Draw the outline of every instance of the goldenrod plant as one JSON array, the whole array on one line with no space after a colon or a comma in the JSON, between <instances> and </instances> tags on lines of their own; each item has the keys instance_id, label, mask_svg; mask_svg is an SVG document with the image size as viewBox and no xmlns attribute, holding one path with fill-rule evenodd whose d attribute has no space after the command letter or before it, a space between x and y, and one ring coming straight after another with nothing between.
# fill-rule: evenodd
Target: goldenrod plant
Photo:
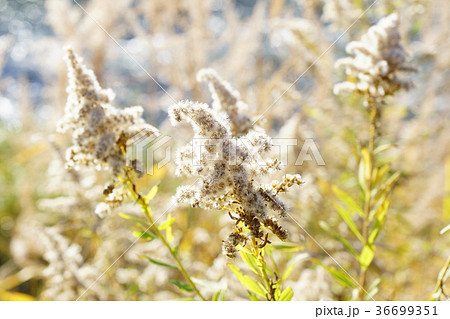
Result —
<instances>
[{"instance_id":1,"label":"goldenrod plant","mask_svg":"<svg viewBox=\"0 0 450 319\"><path fill-rule=\"evenodd\" d=\"M113 98L113 92L101 88L93 72L84 66L81 59L74 54L72 49L68 48L66 57L69 73L68 99L65 115L60 125L61 132L72 131L72 140L74 145L67 150L68 167L84 165L99 165L112 172L113 183L107 185L104 190L105 200L97 205L95 212L101 219L110 214L111 210L121 205L127 195L139 205L146 218L142 220L122 213L121 217L137 222L145 230L133 232L138 239L147 240L159 239L168 250L175 261L177 266L158 261L148 256L142 256L155 264L179 270L189 284L185 284L174 280L170 281L183 291L194 292L200 299L205 300L181 262L177 252L177 247L170 244L173 239L171 232L171 227L174 221L169 214L167 220L159 225L155 224L149 204L150 200L157 194L157 186L152 187L147 195L140 194L135 181L143 173L138 171L136 162L126 162L126 149L128 140L143 130L150 134L157 134L159 130L147 124L141 119L142 107L127 108L122 111L109 104ZM167 235L162 235L164 230Z\"/></svg>"},{"instance_id":2,"label":"goldenrod plant","mask_svg":"<svg viewBox=\"0 0 450 319\"><path fill-rule=\"evenodd\" d=\"M188 121L194 129L195 133L192 141L177 154L177 174L181 176L192 176L198 178L192 185L178 187L175 199L176 203L187 203L194 207L219 209L225 211L235 223L233 230L223 242L223 252L227 257L234 258L238 249L241 257L259 278L261 282L255 282L249 277L243 275L234 264L228 265L243 285L250 291L249 295L252 300L266 299L271 300L290 300L292 293L291 287L281 291L279 277L268 267L264 257L266 245L270 245L269 232L284 241L288 238L288 233L280 224L274 213L281 217L286 217L287 206L278 198L278 194L286 191L295 184L299 185L303 183L300 175L285 175L281 181L274 181L270 184L265 185L256 181L261 176L269 174L281 168L279 159L257 161L271 150L272 145L269 138L261 128L253 126L250 118L242 112L246 105L239 99L239 94L235 91L212 70L201 70L198 78L207 80L213 96L214 109L204 104L187 101L172 106L169 113L174 124L184 120ZM203 151L193 143L207 141ZM270 273L274 278L269 278Z\"/></svg>"},{"instance_id":3,"label":"goldenrod plant","mask_svg":"<svg viewBox=\"0 0 450 319\"><path fill-rule=\"evenodd\" d=\"M401 174L397 171L392 171L392 164L379 161L383 151L396 146L391 143L384 143L381 126L383 122L382 115L384 106L388 103L386 99L401 89L409 89L412 85L411 81L400 78L399 72L414 72L415 68L408 65L406 52L400 43L399 24L399 17L396 12L378 21L376 25L371 27L362 37L360 41L351 42L346 47L346 51L353 56L337 60L336 67L344 67L347 77L347 81L335 85L334 90L335 94L352 93L360 96L363 102L361 109L367 114L368 141L358 146L359 152L358 185L362 195L355 199L337 186L333 185L333 191L340 201L333 205L356 239L343 237L337 233L332 234L356 259L359 264L359 279L356 283L347 272L334 268L327 268L333 276L346 286L357 290L354 298L366 299L373 298L377 291L377 287L380 282L379 278L374 279L371 283L367 283L367 273L375 258L376 246L376 240L383 228L386 221L391 199L390 195ZM330 227L323 221L322 226L327 231ZM355 218L360 220L357 225Z\"/></svg>"},{"instance_id":4,"label":"goldenrod plant","mask_svg":"<svg viewBox=\"0 0 450 319\"><path fill-rule=\"evenodd\" d=\"M440 271L437 278L437 281L435 289L430 299L434 301L438 301L442 298L447 301L450 300L450 296L446 292L445 284L450 275L450 255L449 257ZM440 231L440 234L443 235L450 231L450 224L449 224ZM448 174L448 170L446 173ZM443 206L446 208L449 208L447 207Z\"/></svg>"}]
</instances>

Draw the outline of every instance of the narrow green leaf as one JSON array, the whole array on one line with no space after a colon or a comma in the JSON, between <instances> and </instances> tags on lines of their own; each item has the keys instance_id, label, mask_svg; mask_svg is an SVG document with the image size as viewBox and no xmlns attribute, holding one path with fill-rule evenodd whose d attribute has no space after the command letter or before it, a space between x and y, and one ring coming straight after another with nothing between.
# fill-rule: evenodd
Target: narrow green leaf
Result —
<instances>
[{"instance_id":1,"label":"narrow green leaf","mask_svg":"<svg viewBox=\"0 0 450 319\"><path fill-rule=\"evenodd\" d=\"M151 240L156 239L157 237L156 235L147 231L148 232L140 231L133 231L132 234L137 238L138 238L150 241Z\"/></svg>"},{"instance_id":2,"label":"narrow green leaf","mask_svg":"<svg viewBox=\"0 0 450 319\"><path fill-rule=\"evenodd\" d=\"M369 179L372 168L372 163L370 157L369 151L365 148L362 148L361 151L362 159L364 163L364 175L365 181L368 181Z\"/></svg>"},{"instance_id":3,"label":"narrow green leaf","mask_svg":"<svg viewBox=\"0 0 450 319\"><path fill-rule=\"evenodd\" d=\"M373 179L373 185L376 185L380 183L385 177L390 170L391 169L391 165L390 164L386 164L381 167L382 168L377 169Z\"/></svg>"},{"instance_id":4,"label":"narrow green leaf","mask_svg":"<svg viewBox=\"0 0 450 319\"><path fill-rule=\"evenodd\" d=\"M271 247L278 250L282 250L288 252L296 252L304 250L304 246L295 243L291 243L287 242L288 243L283 243L271 244Z\"/></svg>"},{"instance_id":5,"label":"narrow green leaf","mask_svg":"<svg viewBox=\"0 0 450 319\"><path fill-rule=\"evenodd\" d=\"M333 184L332 189L333 191L339 199L343 202L354 212L363 217L364 215L362 208L355 202L351 196Z\"/></svg>"},{"instance_id":6,"label":"narrow green leaf","mask_svg":"<svg viewBox=\"0 0 450 319\"><path fill-rule=\"evenodd\" d=\"M232 264L228 263L228 266L233 272L236 276L239 281L249 290L254 293L264 298L265 298L266 292L259 286L257 282L256 282L248 276L241 273L239 268L236 266Z\"/></svg>"},{"instance_id":7,"label":"narrow green leaf","mask_svg":"<svg viewBox=\"0 0 450 319\"><path fill-rule=\"evenodd\" d=\"M144 220L124 213L120 213L117 215L122 218L128 220L133 221L147 227L149 226L147 222Z\"/></svg>"},{"instance_id":8,"label":"narrow green leaf","mask_svg":"<svg viewBox=\"0 0 450 319\"><path fill-rule=\"evenodd\" d=\"M148 203L154 198L158 191L159 186L158 185L154 185L156 186L152 187L148 193L144 198L146 202L147 203Z\"/></svg>"},{"instance_id":9,"label":"narrow green leaf","mask_svg":"<svg viewBox=\"0 0 450 319\"><path fill-rule=\"evenodd\" d=\"M227 265L230 269L236 276L237 278L238 276L238 279L242 277L243 277L243 275L240 271L240 269L236 266L230 263L227 263Z\"/></svg>"},{"instance_id":10,"label":"narrow green leaf","mask_svg":"<svg viewBox=\"0 0 450 319\"><path fill-rule=\"evenodd\" d=\"M158 226L158 229L161 230L165 230L170 227L172 226L175 221L175 218L172 218L171 214L168 214L166 221L165 221Z\"/></svg>"},{"instance_id":11,"label":"narrow green leaf","mask_svg":"<svg viewBox=\"0 0 450 319\"><path fill-rule=\"evenodd\" d=\"M214 295L213 294L212 301L224 301L225 299L225 290L218 290Z\"/></svg>"},{"instance_id":12,"label":"narrow green leaf","mask_svg":"<svg viewBox=\"0 0 450 319\"><path fill-rule=\"evenodd\" d=\"M380 226L376 225L375 224L371 231L368 238L368 244L374 244L375 241L379 234L381 230L381 224Z\"/></svg>"},{"instance_id":13,"label":"narrow green leaf","mask_svg":"<svg viewBox=\"0 0 450 319\"><path fill-rule=\"evenodd\" d=\"M373 298L377 293L378 291L378 286L381 282L381 280L382 279L378 278L374 280L374 281L370 286L367 291L367 293L364 298L366 301Z\"/></svg>"},{"instance_id":14,"label":"narrow green leaf","mask_svg":"<svg viewBox=\"0 0 450 319\"><path fill-rule=\"evenodd\" d=\"M158 226L158 230L162 231L165 230L166 234L166 239L168 243L171 243L173 241L174 237L172 231L172 227L171 227L175 221L171 214L168 214L167 219L162 223Z\"/></svg>"},{"instance_id":15,"label":"narrow green leaf","mask_svg":"<svg viewBox=\"0 0 450 319\"><path fill-rule=\"evenodd\" d=\"M356 286L355 282L346 274L343 272L339 270L334 267L326 267L325 269L336 279L344 286L348 287L352 287L355 288Z\"/></svg>"},{"instance_id":16,"label":"narrow green leaf","mask_svg":"<svg viewBox=\"0 0 450 319\"><path fill-rule=\"evenodd\" d=\"M292 272L294 268L294 264L292 262L286 269L283 273L281 280L281 282L284 282L289 276Z\"/></svg>"},{"instance_id":17,"label":"narrow green leaf","mask_svg":"<svg viewBox=\"0 0 450 319\"><path fill-rule=\"evenodd\" d=\"M358 239L360 242L364 242L364 240L358 229L356 225L353 221L348 211L338 204L334 203L333 205L337 210L342 219L344 220L350 229Z\"/></svg>"},{"instance_id":18,"label":"narrow green leaf","mask_svg":"<svg viewBox=\"0 0 450 319\"><path fill-rule=\"evenodd\" d=\"M446 282L447 280L450 276L450 268L448 266L448 262L441 270L439 273L438 277L441 278L442 278L442 282Z\"/></svg>"},{"instance_id":19,"label":"narrow green leaf","mask_svg":"<svg viewBox=\"0 0 450 319\"><path fill-rule=\"evenodd\" d=\"M171 244L174 239L173 233L172 232L172 228L170 227L169 226L166 230L166 239L170 245L170 242Z\"/></svg>"},{"instance_id":20,"label":"narrow green leaf","mask_svg":"<svg viewBox=\"0 0 450 319\"><path fill-rule=\"evenodd\" d=\"M280 297L279 300L280 301L290 301L294 295L292 289L289 287L282 292Z\"/></svg>"},{"instance_id":21,"label":"narrow green leaf","mask_svg":"<svg viewBox=\"0 0 450 319\"><path fill-rule=\"evenodd\" d=\"M188 292L192 292L195 290L188 284L182 283L178 281L174 280L170 280L169 282L173 284L179 288L180 290Z\"/></svg>"},{"instance_id":22,"label":"narrow green leaf","mask_svg":"<svg viewBox=\"0 0 450 319\"><path fill-rule=\"evenodd\" d=\"M323 221L319 221L319 226L336 240L340 242L349 252L357 258L360 257L358 253L353 247L348 240L333 231L327 223Z\"/></svg>"},{"instance_id":23,"label":"narrow green leaf","mask_svg":"<svg viewBox=\"0 0 450 319\"><path fill-rule=\"evenodd\" d=\"M330 274L343 284L344 284L344 286L356 288L357 285L356 284L347 274L340 270L334 267L328 267L327 271L328 270Z\"/></svg>"},{"instance_id":24,"label":"narrow green leaf","mask_svg":"<svg viewBox=\"0 0 450 319\"><path fill-rule=\"evenodd\" d=\"M445 165L445 178L444 189L443 208L443 219L446 220L450 218L450 158L449 154L446 158Z\"/></svg>"},{"instance_id":25,"label":"narrow green leaf","mask_svg":"<svg viewBox=\"0 0 450 319\"><path fill-rule=\"evenodd\" d=\"M256 294L264 297L266 294L264 290L261 286L260 284L259 284L250 277L246 275L243 277L243 281L240 282L248 289L252 292Z\"/></svg>"},{"instance_id":26,"label":"narrow green leaf","mask_svg":"<svg viewBox=\"0 0 450 319\"><path fill-rule=\"evenodd\" d=\"M256 296L253 294L249 292L248 294L251 301L260 301L260 299Z\"/></svg>"},{"instance_id":27,"label":"narrow green leaf","mask_svg":"<svg viewBox=\"0 0 450 319\"><path fill-rule=\"evenodd\" d=\"M322 267L330 273L330 275L334 277L342 286L346 287L357 288L357 286L355 282L351 277L341 270L336 268L332 266L326 266L322 264L320 260L315 259L311 260Z\"/></svg>"},{"instance_id":28,"label":"narrow green leaf","mask_svg":"<svg viewBox=\"0 0 450 319\"><path fill-rule=\"evenodd\" d=\"M374 257L374 249L375 247L371 245L365 245L360 255L359 260L361 267L363 270L367 270L367 269L370 265Z\"/></svg>"},{"instance_id":29,"label":"narrow green leaf","mask_svg":"<svg viewBox=\"0 0 450 319\"><path fill-rule=\"evenodd\" d=\"M384 202L381 205L376 211L372 218L371 216L369 219L370 222L374 216L375 220L375 221L369 234L368 239L368 244L371 245L374 243L384 225L385 221L385 217L387 213L389 206L390 202L388 198L385 198Z\"/></svg>"},{"instance_id":30,"label":"narrow green leaf","mask_svg":"<svg viewBox=\"0 0 450 319\"><path fill-rule=\"evenodd\" d=\"M376 216L380 216L382 212L383 213L386 213L389 207L389 202L390 204L389 197L389 193L385 193L385 195L380 198L374 203L372 208L369 214L369 224L373 221Z\"/></svg>"},{"instance_id":31,"label":"narrow green leaf","mask_svg":"<svg viewBox=\"0 0 450 319\"><path fill-rule=\"evenodd\" d=\"M385 151L392 148L394 148L397 146L394 144L383 144L385 145L381 145L377 147L374 151L374 153L375 155Z\"/></svg>"},{"instance_id":32,"label":"narrow green leaf","mask_svg":"<svg viewBox=\"0 0 450 319\"><path fill-rule=\"evenodd\" d=\"M377 188L374 190L375 192L374 196L375 200L378 200L389 193L393 186L398 180L400 178L401 174L400 172L396 172L390 177L389 177L387 181L382 184L379 188Z\"/></svg>"},{"instance_id":33,"label":"narrow green leaf","mask_svg":"<svg viewBox=\"0 0 450 319\"><path fill-rule=\"evenodd\" d=\"M436 292L431 296L431 300L434 301L440 301L441 299L441 295L444 293L443 288L443 283L445 283L450 276L450 269L448 263L449 262L447 262L440 271L438 275L438 280L442 283L438 288Z\"/></svg>"},{"instance_id":34,"label":"narrow green leaf","mask_svg":"<svg viewBox=\"0 0 450 319\"><path fill-rule=\"evenodd\" d=\"M366 195L368 193L367 184L365 177L365 165L363 159L361 159L359 165L358 175L358 179L360 186Z\"/></svg>"},{"instance_id":35,"label":"narrow green leaf","mask_svg":"<svg viewBox=\"0 0 450 319\"><path fill-rule=\"evenodd\" d=\"M140 258L143 258L148 260L152 263L161 266L173 269L179 269L178 267L174 265L168 264L167 263L156 260L148 256L143 255L139 255Z\"/></svg>"}]
</instances>

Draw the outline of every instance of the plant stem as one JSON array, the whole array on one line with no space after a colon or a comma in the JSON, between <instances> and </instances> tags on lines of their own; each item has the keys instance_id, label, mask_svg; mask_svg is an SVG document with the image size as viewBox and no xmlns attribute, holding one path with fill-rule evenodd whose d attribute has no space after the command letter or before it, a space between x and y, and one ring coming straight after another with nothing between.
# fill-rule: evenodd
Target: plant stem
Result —
<instances>
[{"instance_id":1,"label":"plant stem","mask_svg":"<svg viewBox=\"0 0 450 319\"><path fill-rule=\"evenodd\" d=\"M133 193L136 197L137 201L140 205L149 222L151 226L150 226L152 230L158 237L168 249L173 258L176 262L180 271L191 286L199 297L204 301L207 301L200 292L185 269L182 263L175 252L171 246L167 241L158 228L155 224L151 215L148 205L145 200L137 190L135 185L127 173L126 174L127 182L130 183L129 191Z\"/></svg>"},{"instance_id":2,"label":"plant stem","mask_svg":"<svg viewBox=\"0 0 450 319\"><path fill-rule=\"evenodd\" d=\"M370 98L367 99L369 110L368 108L370 121L369 134L368 150L369 158L369 174L366 181L366 189L364 207L363 234L362 233L364 241L362 245L366 246L368 242L368 235L370 224L369 218L371 209L371 201L372 185L374 161L374 154L375 140L377 132L377 127L376 123L377 117L377 106L374 100ZM362 298L365 291L364 287L366 280L367 267L365 270L361 267L360 271L359 286L359 297Z\"/></svg>"},{"instance_id":3,"label":"plant stem","mask_svg":"<svg viewBox=\"0 0 450 319\"><path fill-rule=\"evenodd\" d=\"M275 301L275 295L274 297L275 290L273 289L273 285L271 280L269 278L265 269L266 267L266 263L262 254L262 250L257 243L255 239L256 238L252 238L253 249L252 249L254 256L258 262L257 264L262 276L263 281L264 280L267 290L270 294L266 297L268 301Z\"/></svg>"},{"instance_id":4,"label":"plant stem","mask_svg":"<svg viewBox=\"0 0 450 319\"><path fill-rule=\"evenodd\" d=\"M444 279L447 272L449 271L450 267L450 256L449 256L443 269L442 270L438 279L438 282L434 294L441 292L439 296L444 295L445 298L449 299L449 296L446 295L444 291Z\"/></svg>"}]
</instances>

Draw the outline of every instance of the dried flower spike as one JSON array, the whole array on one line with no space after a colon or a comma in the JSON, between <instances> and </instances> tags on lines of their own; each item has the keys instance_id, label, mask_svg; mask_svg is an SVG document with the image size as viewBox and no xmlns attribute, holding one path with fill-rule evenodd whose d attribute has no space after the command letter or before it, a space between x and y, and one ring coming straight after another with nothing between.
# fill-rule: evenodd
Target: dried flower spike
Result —
<instances>
[{"instance_id":1,"label":"dried flower spike","mask_svg":"<svg viewBox=\"0 0 450 319\"><path fill-rule=\"evenodd\" d=\"M287 175L282 182L275 182L268 186L257 183L255 179L260 175L266 175L275 170L279 169L279 160L271 161L262 163L257 160L269 152L272 145L269 137L260 129L254 130L249 127L245 135L241 132L233 134L233 120L241 116L237 108L233 107L223 110L218 107L210 108L205 104L195 102L185 101L171 107L169 114L174 125L184 120L191 124L195 132L193 140L179 152L176 160L178 176L193 176L198 178L198 182L193 185L179 187L174 198L177 204L187 203L194 207L213 208L225 210L239 216L231 218L246 229L242 233L239 226L223 243L223 251L226 256L231 257L235 255L236 246L251 238L264 242L264 227L284 241L287 237L287 231L281 227L273 213L284 216L286 209L284 204L277 196L279 192L285 191L294 184L302 184L300 175ZM218 83L217 76L209 71L203 71L203 76L209 75L222 95L215 98L215 104L219 103L236 106L237 94L231 92L228 86ZM195 152L197 141L214 142L203 147L201 152Z\"/></svg>"},{"instance_id":2,"label":"dried flower spike","mask_svg":"<svg viewBox=\"0 0 450 319\"><path fill-rule=\"evenodd\" d=\"M402 80L398 77L398 73L404 71L411 72L416 70L407 64L408 55L400 43L399 24L399 17L396 12L380 20L376 25L371 27L366 34L363 35L360 41L349 42L345 51L354 56L341 59L336 62L336 67L344 67L347 75L356 78L356 82L348 81L336 84L334 88L334 93L336 94L356 92L362 94L367 94L375 98L393 94L400 89L408 89L412 87L412 81Z\"/></svg>"},{"instance_id":3,"label":"dried flower spike","mask_svg":"<svg viewBox=\"0 0 450 319\"><path fill-rule=\"evenodd\" d=\"M229 83L224 80L212 69L201 69L197 75L197 80L201 82L207 82L213 99L213 109L217 112L222 112L226 113L231 123L230 128L232 135L236 137L242 136L248 133L252 128L252 119L245 114L248 108L248 107L240 98L239 92L233 89Z\"/></svg>"},{"instance_id":4,"label":"dried flower spike","mask_svg":"<svg viewBox=\"0 0 450 319\"><path fill-rule=\"evenodd\" d=\"M76 167L80 165L97 165L111 169L115 176L119 175L126 162L124 148L127 140L144 129L157 135L157 130L142 119L143 109L139 106L130 107L123 110L116 108L109 103L114 99L114 94L110 89L106 90L101 88L92 70L87 69L80 58L75 55L71 48L67 48L66 59L68 67L68 76L69 84L67 89L68 99L65 109L65 114L58 127L59 132L72 132L73 146L67 150L67 165Z\"/></svg>"}]
</instances>

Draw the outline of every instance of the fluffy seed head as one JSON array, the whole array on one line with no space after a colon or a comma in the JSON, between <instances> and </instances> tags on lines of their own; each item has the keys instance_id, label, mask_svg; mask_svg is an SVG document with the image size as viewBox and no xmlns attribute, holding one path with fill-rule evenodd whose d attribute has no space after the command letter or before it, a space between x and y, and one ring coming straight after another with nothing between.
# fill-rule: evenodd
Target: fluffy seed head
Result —
<instances>
[{"instance_id":1,"label":"fluffy seed head","mask_svg":"<svg viewBox=\"0 0 450 319\"><path fill-rule=\"evenodd\" d=\"M110 105L115 95L110 89L106 90L101 88L92 70L87 69L80 58L75 55L71 48L67 48L65 57L68 68L68 78L69 84L67 89L68 97L64 116L58 125L59 132L72 132L73 146L67 150L67 165L75 167L82 165L98 165L111 169L114 175L118 175L126 163L125 156L125 149L126 141L142 130L146 130L157 134L157 130L142 119L143 109L139 106L130 107L122 110Z\"/></svg>"},{"instance_id":2,"label":"fluffy seed head","mask_svg":"<svg viewBox=\"0 0 450 319\"><path fill-rule=\"evenodd\" d=\"M336 94L356 92L362 94L368 95L375 98L393 94L400 89L408 89L412 87L412 82L407 80L403 80L398 77L399 72L405 71L411 72L416 70L407 64L408 56L400 42L399 23L399 17L397 12L382 19L375 25L370 28L367 33L363 35L360 41L351 42L347 45L346 50L352 57L348 57L341 59L336 62L336 67L344 67L347 75L357 78L355 82L351 81L336 84L334 88L334 93Z\"/></svg>"},{"instance_id":3,"label":"fluffy seed head","mask_svg":"<svg viewBox=\"0 0 450 319\"><path fill-rule=\"evenodd\" d=\"M260 184L255 180L261 175L266 175L280 168L278 160L264 160L264 156L271 150L272 144L270 139L261 129L255 130L250 127L246 129L247 133L233 131L234 119L241 117L238 108L231 107L227 111L236 112L232 117L229 112L221 112L219 107L210 108L205 104L195 102L185 101L170 107L169 113L172 123L176 124L184 120L191 124L195 132L193 140L178 152L176 160L178 175L197 177L197 182L190 186L182 186L178 188L174 199L177 204L187 203L193 207L212 208L225 210L231 213L237 224L242 223L246 230L246 234L236 230L223 242L223 251L226 256L231 257L235 255L236 246L247 238L254 238L262 240L264 236L264 227L284 241L287 237L287 231L280 226L277 219L272 214L283 216L287 208L277 195L295 184L303 184L299 175L288 175L280 182L275 182L269 186ZM215 101L216 104L236 105L238 94L234 92L225 84L221 83L213 71L202 71L200 77L210 79L214 90L218 91ZM197 145L200 140L202 145Z\"/></svg>"}]
</instances>

